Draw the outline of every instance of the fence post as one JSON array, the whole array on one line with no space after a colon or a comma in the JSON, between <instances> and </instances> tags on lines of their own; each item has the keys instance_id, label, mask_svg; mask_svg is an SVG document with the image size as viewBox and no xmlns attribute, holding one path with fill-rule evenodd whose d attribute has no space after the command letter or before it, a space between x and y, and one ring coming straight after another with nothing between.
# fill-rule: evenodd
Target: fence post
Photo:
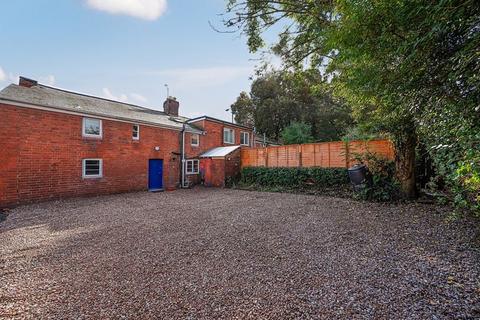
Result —
<instances>
[{"instance_id":1,"label":"fence post","mask_svg":"<svg viewBox=\"0 0 480 320\"><path fill-rule=\"evenodd\" d=\"M298 159L298 163L299 167L303 167L303 163L302 159L303 153L303 145L298 145L297 147Z\"/></svg>"},{"instance_id":2,"label":"fence post","mask_svg":"<svg viewBox=\"0 0 480 320\"><path fill-rule=\"evenodd\" d=\"M328 142L327 146L328 144L328 167L331 167L331 155L330 146L330 142Z\"/></svg>"},{"instance_id":3,"label":"fence post","mask_svg":"<svg viewBox=\"0 0 480 320\"><path fill-rule=\"evenodd\" d=\"M287 146L285 147L286 159L286 166L289 167L289 147Z\"/></svg>"},{"instance_id":4,"label":"fence post","mask_svg":"<svg viewBox=\"0 0 480 320\"><path fill-rule=\"evenodd\" d=\"M345 150L346 164L346 168L349 168L349 146L350 142L348 141L346 141L345 144Z\"/></svg>"},{"instance_id":5,"label":"fence post","mask_svg":"<svg viewBox=\"0 0 480 320\"><path fill-rule=\"evenodd\" d=\"M266 147L263 148L263 152L264 164L267 169L268 167L268 151Z\"/></svg>"}]
</instances>

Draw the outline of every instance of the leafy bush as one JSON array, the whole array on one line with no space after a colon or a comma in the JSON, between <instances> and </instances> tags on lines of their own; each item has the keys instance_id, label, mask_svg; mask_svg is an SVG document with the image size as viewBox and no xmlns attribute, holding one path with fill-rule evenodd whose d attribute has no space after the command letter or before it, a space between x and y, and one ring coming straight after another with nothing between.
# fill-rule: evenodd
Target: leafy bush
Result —
<instances>
[{"instance_id":1,"label":"leafy bush","mask_svg":"<svg viewBox=\"0 0 480 320\"><path fill-rule=\"evenodd\" d=\"M385 202L399 199L400 191L399 185L395 178L395 165L393 161L380 157L373 153L368 152L363 154L356 154L354 158L359 162L367 165L369 172L369 183L365 187L355 194L355 197L365 200Z\"/></svg>"},{"instance_id":2,"label":"leafy bush","mask_svg":"<svg viewBox=\"0 0 480 320\"><path fill-rule=\"evenodd\" d=\"M242 170L241 183L245 185L253 185L262 187L277 188L281 188L293 190L310 189L319 190L339 186L344 186L349 183L347 169L337 168L277 168L255 167L247 167Z\"/></svg>"},{"instance_id":3,"label":"leafy bush","mask_svg":"<svg viewBox=\"0 0 480 320\"><path fill-rule=\"evenodd\" d=\"M451 189L454 194L454 203L457 208L466 209L470 209L475 215L480 216L480 161L478 161L460 162L457 168L450 178L453 185Z\"/></svg>"}]
</instances>

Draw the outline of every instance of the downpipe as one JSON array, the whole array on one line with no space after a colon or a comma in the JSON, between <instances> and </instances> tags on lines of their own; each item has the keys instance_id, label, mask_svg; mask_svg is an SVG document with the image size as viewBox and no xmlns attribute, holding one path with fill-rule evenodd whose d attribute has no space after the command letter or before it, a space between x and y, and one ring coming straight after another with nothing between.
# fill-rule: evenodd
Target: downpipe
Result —
<instances>
[{"instance_id":1,"label":"downpipe","mask_svg":"<svg viewBox=\"0 0 480 320\"><path fill-rule=\"evenodd\" d=\"M185 181L185 161L186 163L185 156L185 124L183 124L182 133L182 142L181 161L181 188L186 188Z\"/></svg>"}]
</instances>

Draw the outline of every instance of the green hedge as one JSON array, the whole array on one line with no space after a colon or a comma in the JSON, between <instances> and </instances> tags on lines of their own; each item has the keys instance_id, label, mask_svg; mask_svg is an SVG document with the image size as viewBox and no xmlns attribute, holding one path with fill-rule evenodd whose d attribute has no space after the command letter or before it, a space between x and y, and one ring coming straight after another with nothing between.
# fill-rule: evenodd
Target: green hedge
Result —
<instances>
[{"instance_id":1,"label":"green hedge","mask_svg":"<svg viewBox=\"0 0 480 320\"><path fill-rule=\"evenodd\" d=\"M254 185L264 187L279 187L289 189L318 189L329 188L339 186L343 186L349 183L348 173L347 169L341 168L276 168L254 167L246 167L242 169L241 180L241 184Z\"/></svg>"}]
</instances>

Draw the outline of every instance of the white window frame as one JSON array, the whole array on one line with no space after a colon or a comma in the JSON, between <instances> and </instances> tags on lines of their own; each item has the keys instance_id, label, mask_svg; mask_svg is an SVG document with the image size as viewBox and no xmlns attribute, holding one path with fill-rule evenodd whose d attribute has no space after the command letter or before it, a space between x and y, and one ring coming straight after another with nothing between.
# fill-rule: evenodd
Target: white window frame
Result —
<instances>
[{"instance_id":1,"label":"white window frame","mask_svg":"<svg viewBox=\"0 0 480 320\"><path fill-rule=\"evenodd\" d=\"M85 179L98 178L102 178L103 176L103 160L98 158L88 158L86 159L82 159L82 177ZM99 174L97 175L87 175L86 172L86 161L99 161Z\"/></svg>"},{"instance_id":2,"label":"white window frame","mask_svg":"<svg viewBox=\"0 0 480 320\"><path fill-rule=\"evenodd\" d=\"M103 126L102 121L101 119L84 117L82 121L82 136L84 137L101 139L103 136ZM94 120L99 121L99 125L100 131L99 135L93 134L89 134L85 132L86 126L86 121L89 120Z\"/></svg>"},{"instance_id":3,"label":"white window frame","mask_svg":"<svg viewBox=\"0 0 480 320\"><path fill-rule=\"evenodd\" d=\"M241 145L248 146L250 146L250 134L251 133L247 132L242 131L240 134L240 141ZM244 139L244 143L241 142L242 138L242 137L246 137L245 136L247 137L247 141L245 144L245 138L243 138Z\"/></svg>"},{"instance_id":4,"label":"white window frame","mask_svg":"<svg viewBox=\"0 0 480 320\"><path fill-rule=\"evenodd\" d=\"M133 124L132 127L132 140L139 140L140 138L140 125L136 124ZM137 135L136 137L133 135L134 131L134 127L135 127L137 128L136 133L137 131Z\"/></svg>"},{"instance_id":5,"label":"white window frame","mask_svg":"<svg viewBox=\"0 0 480 320\"><path fill-rule=\"evenodd\" d=\"M235 144L235 130L230 128L224 128L223 131L223 139L224 143L229 144ZM226 141L225 138L225 132L227 131L231 132L232 141Z\"/></svg>"},{"instance_id":6,"label":"white window frame","mask_svg":"<svg viewBox=\"0 0 480 320\"><path fill-rule=\"evenodd\" d=\"M198 147L200 143L200 135L198 134L191 134L191 140L190 138L191 146L193 146ZM196 145L194 142L193 144L193 137L195 136L197 137L197 141Z\"/></svg>"},{"instance_id":7,"label":"white window frame","mask_svg":"<svg viewBox=\"0 0 480 320\"><path fill-rule=\"evenodd\" d=\"M197 159L189 159L191 160L186 160L185 165L185 171L187 175L199 174L199 160ZM188 163L191 163L192 165L192 169L190 172L188 169ZM197 163L197 170L195 170L195 163Z\"/></svg>"}]
</instances>

